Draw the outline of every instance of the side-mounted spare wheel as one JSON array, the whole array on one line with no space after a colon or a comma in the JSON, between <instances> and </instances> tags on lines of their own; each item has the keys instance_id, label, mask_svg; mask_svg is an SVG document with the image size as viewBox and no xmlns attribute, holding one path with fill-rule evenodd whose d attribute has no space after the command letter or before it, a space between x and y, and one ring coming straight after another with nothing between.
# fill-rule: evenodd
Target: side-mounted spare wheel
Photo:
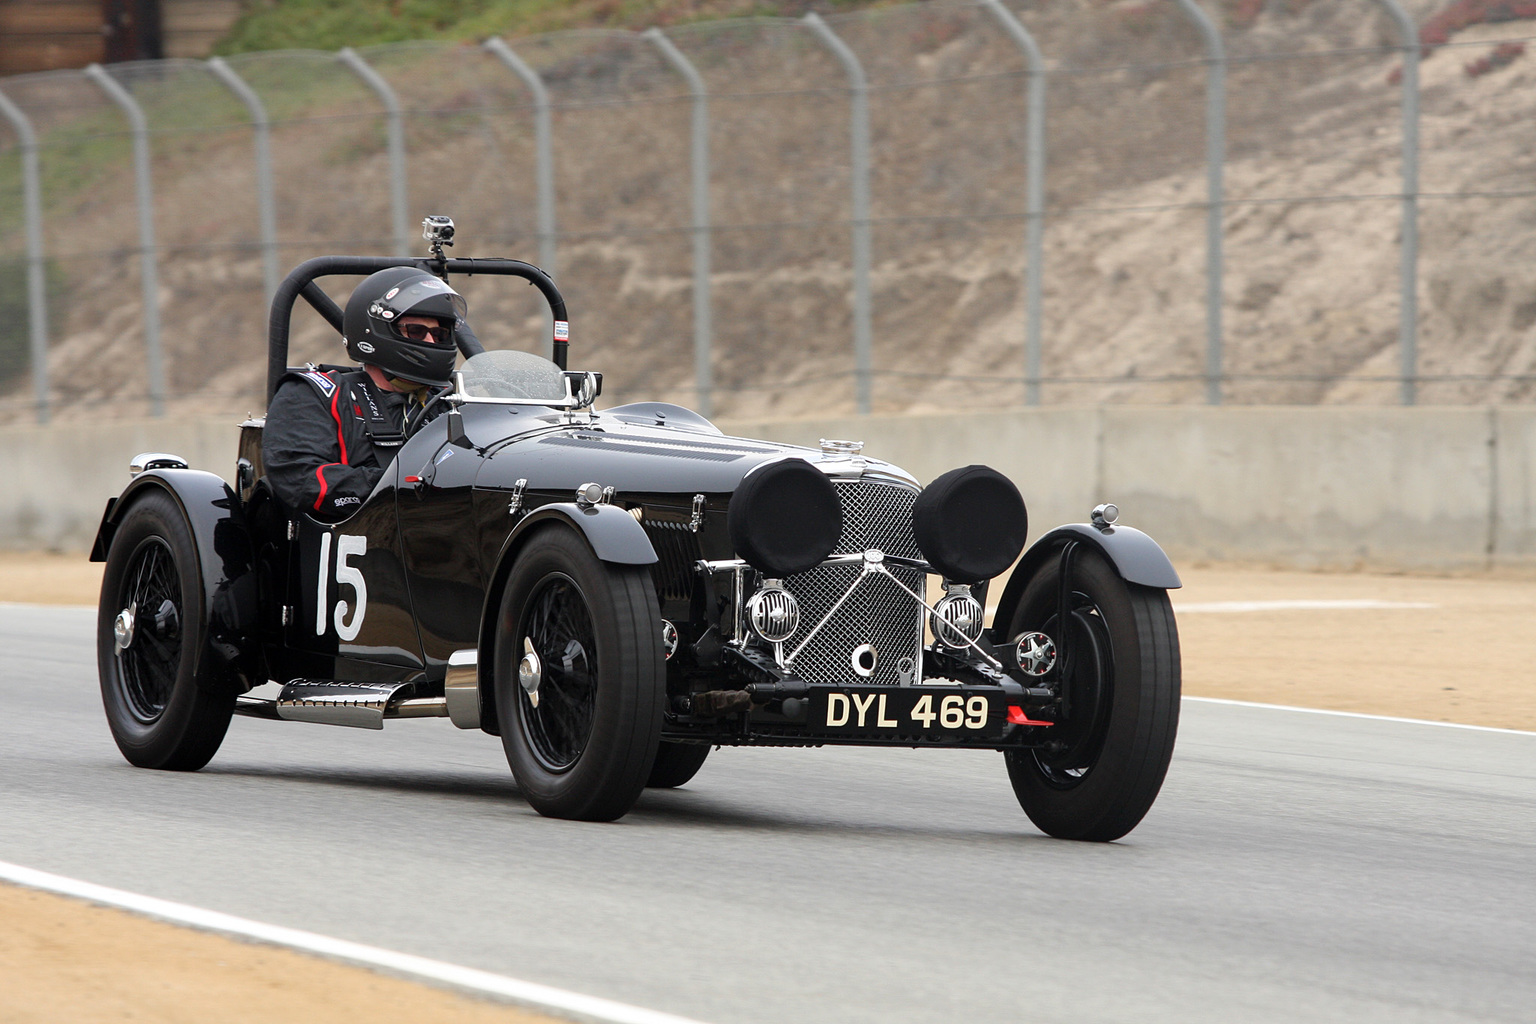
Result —
<instances>
[{"instance_id":1,"label":"side-mounted spare wheel","mask_svg":"<svg viewBox=\"0 0 1536 1024\"><path fill-rule=\"evenodd\" d=\"M496 622L493 674L498 722L506 757L521 790L533 809L549 817L600 821L618 819L632 807L651 775L659 744L665 696L665 674L661 624L649 567L603 563L572 529L553 522L529 536L507 578Z\"/></svg>"},{"instance_id":2,"label":"side-mounted spare wheel","mask_svg":"<svg viewBox=\"0 0 1536 1024\"><path fill-rule=\"evenodd\" d=\"M179 505L161 489L143 491L120 519L106 559L98 616L98 665L103 700L111 732L126 760L139 767L190 771L204 767L217 751L231 721L236 695L233 687L208 685L197 678L199 655L205 648L208 628L202 578L192 531Z\"/></svg>"}]
</instances>

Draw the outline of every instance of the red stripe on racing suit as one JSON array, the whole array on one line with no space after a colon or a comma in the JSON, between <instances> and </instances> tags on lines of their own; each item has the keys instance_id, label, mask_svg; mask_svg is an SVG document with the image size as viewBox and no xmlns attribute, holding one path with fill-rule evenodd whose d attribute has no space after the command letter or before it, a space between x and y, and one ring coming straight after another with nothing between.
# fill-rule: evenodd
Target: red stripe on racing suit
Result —
<instances>
[{"instance_id":1,"label":"red stripe on racing suit","mask_svg":"<svg viewBox=\"0 0 1536 1024\"><path fill-rule=\"evenodd\" d=\"M329 485L323 474L324 469L335 466L345 465L342 463L328 463L321 466L317 467L315 472L320 486L320 492L314 504L315 511L321 510L324 501L329 488Z\"/></svg>"}]
</instances>

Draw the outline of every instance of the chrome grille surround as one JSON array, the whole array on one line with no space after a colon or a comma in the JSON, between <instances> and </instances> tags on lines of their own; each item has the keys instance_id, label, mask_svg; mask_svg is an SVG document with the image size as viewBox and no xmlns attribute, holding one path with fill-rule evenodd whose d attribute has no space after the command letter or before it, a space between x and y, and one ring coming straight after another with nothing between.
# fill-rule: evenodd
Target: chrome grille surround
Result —
<instances>
[{"instance_id":1,"label":"chrome grille surround","mask_svg":"<svg viewBox=\"0 0 1536 1024\"><path fill-rule=\"evenodd\" d=\"M856 582L858 587L795 660L794 672L808 681L846 685L897 685L921 678L925 611L890 578L876 572L861 581L862 564L825 564L785 580L784 587L795 595L800 605L799 628L784 643L784 649L791 652ZM912 532L912 510L918 491L907 485L865 480L834 480L842 506L843 530L835 554L856 554L872 548L900 557L921 559ZM922 569L886 563L885 568L926 602L926 574ZM868 642L878 650L878 664L872 677L862 677L854 671L852 657L855 649Z\"/></svg>"}]
</instances>

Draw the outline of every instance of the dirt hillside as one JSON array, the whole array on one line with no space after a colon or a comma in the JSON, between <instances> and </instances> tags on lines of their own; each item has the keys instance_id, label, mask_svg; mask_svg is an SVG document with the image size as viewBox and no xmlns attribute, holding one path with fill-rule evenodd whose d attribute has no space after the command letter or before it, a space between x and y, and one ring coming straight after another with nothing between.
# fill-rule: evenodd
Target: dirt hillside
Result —
<instances>
[{"instance_id":1,"label":"dirt hillside","mask_svg":"<svg viewBox=\"0 0 1536 1024\"><path fill-rule=\"evenodd\" d=\"M1392 23L1368 6L1296 2L1229 9L1225 325L1230 401L1388 403L1396 400L1400 199L1399 60ZM1205 343L1204 71L1200 39L1174 6L1056 0L1021 13L1049 59L1044 326L1046 402L1200 401ZM832 24L861 56L872 87L875 407L892 412L1022 398L1023 59L981 7L937 2L839 17ZM744 417L852 409L846 79L832 57L799 26L751 20L673 29L711 87L717 414ZM559 281L571 300L574 362L608 373L608 398L692 400L687 92L653 50L630 34L582 32L515 42L545 77L555 106ZM1423 60L1420 369L1453 379L1423 385L1424 403L1523 401L1536 394L1536 136L1536 63L1497 41L1536 36L1536 20L1469 26ZM265 329L248 132L239 106L199 67L171 63L128 77L155 127L156 230L163 248L160 293L172 409L260 408ZM6 93L38 115L49 194L48 233L63 298L49 365L58 397L83 415L141 413L146 390L129 154L113 112L79 82L11 80ZM434 43L364 53L405 99L411 216L448 211L461 224L459 253L536 256L531 113L518 81L474 46ZM377 100L325 54L249 54L233 61L271 110L283 267L324 251L388 252L387 156ZM466 285L481 334L494 345L537 347L542 317L525 289L500 294L474 281ZM330 333L310 319L297 334L294 358L340 358ZM0 252L17 250L15 209L0 211ZM27 417L26 380L17 378L1 412ZM1421 24L1437 7L1417 4Z\"/></svg>"}]
</instances>

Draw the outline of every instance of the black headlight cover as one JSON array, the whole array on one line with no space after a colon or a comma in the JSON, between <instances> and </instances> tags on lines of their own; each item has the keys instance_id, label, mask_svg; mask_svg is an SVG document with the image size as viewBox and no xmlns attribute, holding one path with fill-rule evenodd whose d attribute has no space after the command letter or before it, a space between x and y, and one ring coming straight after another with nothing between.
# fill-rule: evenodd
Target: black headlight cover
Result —
<instances>
[{"instance_id":1,"label":"black headlight cover","mask_svg":"<svg viewBox=\"0 0 1536 1024\"><path fill-rule=\"evenodd\" d=\"M914 537L919 548L929 563L949 580L968 584L979 583L1003 572L1021 553L1027 536L1027 512L1019 490L1006 476L986 466L974 465L949 471L933 481L918 495L913 512Z\"/></svg>"},{"instance_id":2,"label":"black headlight cover","mask_svg":"<svg viewBox=\"0 0 1536 1024\"><path fill-rule=\"evenodd\" d=\"M731 542L738 556L770 578L781 578L809 570L825 559L836 547L842 531L841 506L835 488L826 475L802 459L789 459L766 464L751 471L736 489L728 507L727 524Z\"/></svg>"}]
</instances>

